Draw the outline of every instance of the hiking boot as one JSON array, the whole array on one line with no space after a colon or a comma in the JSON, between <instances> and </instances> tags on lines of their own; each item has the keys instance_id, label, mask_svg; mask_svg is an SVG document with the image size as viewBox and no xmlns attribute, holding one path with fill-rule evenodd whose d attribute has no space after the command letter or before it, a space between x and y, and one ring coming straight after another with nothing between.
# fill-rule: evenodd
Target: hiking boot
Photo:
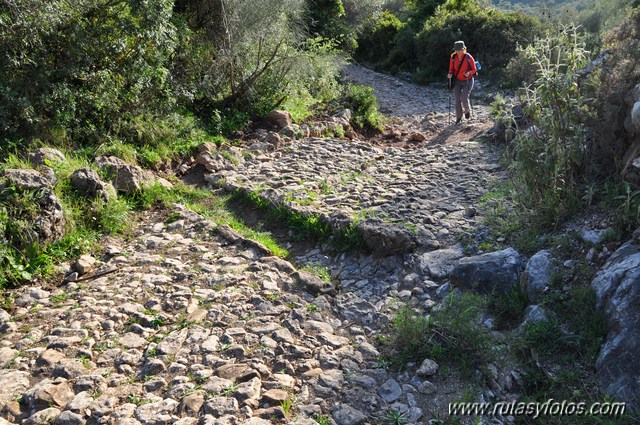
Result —
<instances>
[{"instance_id":1,"label":"hiking boot","mask_svg":"<svg viewBox=\"0 0 640 425\"><path fill-rule=\"evenodd\" d=\"M470 112L465 112L464 117L465 115L465 119L469 119L470 117Z\"/></svg>"}]
</instances>

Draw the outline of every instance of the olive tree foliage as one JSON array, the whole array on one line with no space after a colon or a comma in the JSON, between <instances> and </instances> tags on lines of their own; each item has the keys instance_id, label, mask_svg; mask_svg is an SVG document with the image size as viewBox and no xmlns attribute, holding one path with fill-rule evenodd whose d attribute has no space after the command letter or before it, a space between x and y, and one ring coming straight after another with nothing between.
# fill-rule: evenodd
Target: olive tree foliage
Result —
<instances>
[{"instance_id":1,"label":"olive tree foliage","mask_svg":"<svg viewBox=\"0 0 640 425\"><path fill-rule=\"evenodd\" d=\"M154 113L172 107L169 71L165 64L173 51L175 37L171 18L173 2L169 0L0 0L0 137L9 139L37 137L44 139L72 139L80 143L94 143L97 134L116 134L120 123L130 117L145 113Z\"/></svg>"},{"instance_id":2,"label":"olive tree foliage","mask_svg":"<svg viewBox=\"0 0 640 425\"><path fill-rule=\"evenodd\" d=\"M306 37L303 19L305 8L305 0L217 0L197 1L184 1L180 6L187 23L190 41L184 43L189 47L180 53L179 66L186 71L175 73L178 77L182 76L183 92L193 97L193 101L199 112L206 114L215 109L237 108L257 115L279 104L286 98L287 87L293 82L289 80L303 58L300 49Z\"/></svg>"},{"instance_id":3,"label":"olive tree foliage","mask_svg":"<svg viewBox=\"0 0 640 425\"><path fill-rule=\"evenodd\" d=\"M350 26L354 28L358 31L362 30L363 26L370 20L378 16L385 7L389 0L343 0L344 10L345 8L346 19Z\"/></svg>"}]
</instances>

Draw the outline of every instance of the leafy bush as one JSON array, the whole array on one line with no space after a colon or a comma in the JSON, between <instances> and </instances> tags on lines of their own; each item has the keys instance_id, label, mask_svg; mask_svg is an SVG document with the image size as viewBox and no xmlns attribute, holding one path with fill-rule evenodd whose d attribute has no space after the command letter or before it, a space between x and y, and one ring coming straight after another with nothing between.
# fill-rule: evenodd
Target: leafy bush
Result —
<instances>
[{"instance_id":1,"label":"leafy bush","mask_svg":"<svg viewBox=\"0 0 640 425\"><path fill-rule=\"evenodd\" d=\"M483 73L492 74L499 77L503 76L505 66L513 56L518 44L527 45L540 30L540 25L536 20L519 13L506 13L484 6L473 0L449 0L438 8L435 14L425 22L424 28L416 35L417 51L420 71L416 78L420 81L431 81L446 74L454 40L464 40L470 53L483 64Z\"/></svg>"},{"instance_id":2,"label":"leafy bush","mask_svg":"<svg viewBox=\"0 0 640 425\"><path fill-rule=\"evenodd\" d=\"M339 77L342 67L346 63L343 55L338 52L336 42L320 37L306 39L300 54L300 59L296 66L291 71L290 84L287 98L283 103L284 108L292 113L293 121L300 121L306 118L314 112L316 107L331 102L341 95L341 87L339 81Z\"/></svg>"},{"instance_id":3,"label":"leafy bush","mask_svg":"<svg viewBox=\"0 0 640 425\"><path fill-rule=\"evenodd\" d=\"M374 64L382 62L385 60L389 52L394 46L394 39L404 25L395 15L385 10L370 28L369 28L360 36L358 49L355 56L360 60Z\"/></svg>"},{"instance_id":4,"label":"leafy bush","mask_svg":"<svg viewBox=\"0 0 640 425\"><path fill-rule=\"evenodd\" d=\"M346 102L352 111L352 120L358 129L367 127L378 130L384 130L384 118L378 109L378 103L372 88L366 86L350 84L346 86Z\"/></svg>"},{"instance_id":5,"label":"leafy bush","mask_svg":"<svg viewBox=\"0 0 640 425\"><path fill-rule=\"evenodd\" d=\"M29 138L36 136L46 141L60 142L66 140L86 143L98 141L102 134L111 132L113 124L147 110L163 110L171 105L172 96L169 87L169 75L166 62L173 49L174 28L170 21L173 2L168 0L152 0L144 2L111 1L81 2L27 0L4 2L0 23L0 118L3 124L0 130L0 138Z\"/></svg>"},{"instance_id":6,"label":"leafy bush","mask_svg":"<svg viewBox=\"0 0 640 425\"><path fill-rule=\"evenodd\" d=\"M535 43L524 50L526 57L533 61L537 78L533 85L522 89L519 93L525 116L525 126L521 124L510 149L513 159L509 167L514 177L516 201L527 210L534 210L539 223L557 223L575 211L580 203L581 189L589 158L588 151L588 133L586 125L591 113L590 101L582 95L577 82L577 71L587 63L588 55L574 28L565 28L558 34L536 39Z\"/></svg>"},{"instance_id":7,"label":"leafy bush","mask_svg":"<svg viewBox=\"0 0 640 425\"><path fill-rule=\"evenodd\" d=\"M305 19L308 24L311 35L324 37L336 41L345 51L350 52L354 50L357 45L355 38L355 33L354 28L347 24L345 7L342 0L307 0L307 10Z\"/></svg>"}]
</instances>

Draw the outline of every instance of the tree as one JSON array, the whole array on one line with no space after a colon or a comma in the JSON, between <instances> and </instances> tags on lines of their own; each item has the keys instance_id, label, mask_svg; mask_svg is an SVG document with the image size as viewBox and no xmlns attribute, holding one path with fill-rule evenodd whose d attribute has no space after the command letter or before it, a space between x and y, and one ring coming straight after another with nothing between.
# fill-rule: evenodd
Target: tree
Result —
<instances>
[{"instance_id":1,"label":"tree","mask_svg":"<svg viewBox=\"0 0 640 425\"><path fill-rule=\"evenodd\" d=\"M0 120L3 124L0 130L0 136L10 138L38 137L46 139L65 136L79 142L88 143L95 140L97 134L116 133L120 120L147 112L155 112L171 106L172 96L169 84L169 74L166 64L173 51L174 28L171 22L172 0L129 1L121 0L0 0Z\"/></svg>"}]
</instances>

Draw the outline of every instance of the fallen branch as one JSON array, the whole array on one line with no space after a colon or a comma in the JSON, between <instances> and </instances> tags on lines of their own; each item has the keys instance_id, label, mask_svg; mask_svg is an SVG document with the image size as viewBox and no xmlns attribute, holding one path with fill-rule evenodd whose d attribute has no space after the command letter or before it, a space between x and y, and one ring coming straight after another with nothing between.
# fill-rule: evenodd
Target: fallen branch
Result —
<instances>
[{"instance_id":1,"label":"fallen branch","mask_svg":"<svg viewBox=\"0 0 640 425\"><path fill-rule=\"evenodd\" d=\"M116 268L102 272L89 276L84 277L77 279L72 282L79 282L86 281L98 278L112 273L119 270L119 268Z\"/></svg>"}]
</instances>

